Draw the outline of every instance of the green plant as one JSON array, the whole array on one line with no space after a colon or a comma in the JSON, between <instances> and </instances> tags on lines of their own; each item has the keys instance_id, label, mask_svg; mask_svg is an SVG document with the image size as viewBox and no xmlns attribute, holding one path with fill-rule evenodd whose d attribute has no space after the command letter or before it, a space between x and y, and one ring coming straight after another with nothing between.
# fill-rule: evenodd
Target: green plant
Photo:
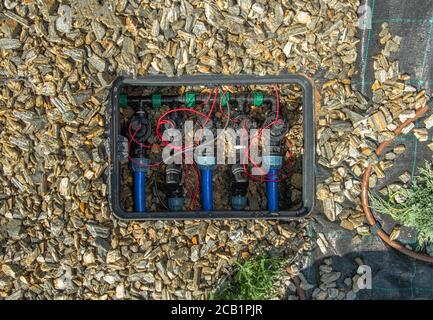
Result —
<instances>
[{"instance_id":1,"label":"green plant","mask_svg":"<svg viewBox=\"0 0 433 320\"><path fill-rule=\"evenodd\" d=\"M420 168L420 175L414 178L412 185L403 188L395 192L389 193L389 197L385 200L379 197L371 196L372 204L372 208L376 211L382 214L389 214L391 217L404 226L416 228L418 232L418 243L421 248L433 240L433 170L430 163L426 162L424 167Z\"/></svg>"},{"instance_id":2,"label":"green plant","mask_svg":"<svg viewBox=\"0 0 433 320\"><path fill-rule=\"evenodd\" d=\"M285 262L280 260L262 257L258 257L247 261L242 264L237 264L233 279L223 284L223 289L216 293L210 294L210 299L227 300L266 300L272 298L273 290L275 282L282 273Z\"/></svg>"}]
</instances>

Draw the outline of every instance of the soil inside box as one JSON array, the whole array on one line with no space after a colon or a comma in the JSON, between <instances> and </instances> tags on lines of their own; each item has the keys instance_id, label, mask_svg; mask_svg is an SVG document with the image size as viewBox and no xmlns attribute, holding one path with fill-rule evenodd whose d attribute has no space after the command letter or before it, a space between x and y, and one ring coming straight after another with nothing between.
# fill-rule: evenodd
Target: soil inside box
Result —
<instances>
[{"instance_id":1,"label":"soil inside box","mask_svg":"<svg viewBox=\"0 0 433 320\"><path fill-rule=\"evenodd\" d=\"M298 85L287 84L278 86L280 117L284 119L288 126L288 131L282 141L283 168L279 173L278 180L279 210L296 210L302 207L302 166L303 144L303 118L302 114L303 100L303 91ZM193 108L206 114L210 111L217 89L216 102L210 118L221 128L229 128L235 124L233 115L236 115L236 106L231 111L229 106L223 107L219 105L219 98L229 91L231 96L251 95L255 92L261 92L265 96L276 97L276 87L271 85L250 85L246 86L219 86L215 88L204 86L152 87L124 86L120 93L128 95L128 100L135 96L150 96L157 93L163 96L183 96L187 91L211 97L207 104L200 106L199 101ZM146 107L146 112L151 124L152 134L147 143L151 146L148 157L151 164L148 168L146 184L146 206L148 212L170 211L168 208L165 182L166 178L166 165L161 160L162 149L161 142L156 135L155 131L158 119L167 111L175 107L162 103L159 108ZM232 176L229 164L218 164L213 171L213 203L214 211L231 211L231 190ZM182 185L185 200L184 211L201 210L200 187L200 173L195 165L182 164ZM258 211L267 210L266 183L249 178L246 211ZM133 174L127 158L121 160L121 204L126 211L133 212ZM263 127L267 112L272 111L265 105L259 107L249 104L246 109L246 114L253 120L253 128L259 129ZM126 108L120 108L120 130L119 134L129 140L128 127L131 119L135 112L133 104L129 103ZM197 116L184 111L185 120L197 120ZM257 176L257 179L266 179L266 176ZM251 171L251 165L250 161L246 168ZM185 105L176 105L176 107L185 108Z\"/></svg>"}]
</instances>

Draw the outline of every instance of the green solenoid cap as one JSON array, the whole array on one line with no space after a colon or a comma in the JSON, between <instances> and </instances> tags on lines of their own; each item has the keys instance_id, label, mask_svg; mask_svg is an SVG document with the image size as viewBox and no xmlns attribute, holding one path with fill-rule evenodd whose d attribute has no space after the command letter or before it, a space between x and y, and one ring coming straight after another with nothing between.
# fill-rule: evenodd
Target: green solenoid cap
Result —
<instances>
[{"instance_id":1,"label":"green solenoid cap","mask_svg":"<svg viewBox=\"0 0 433 320\"><path fill-rule=\"evenodd\" d=\"M222 107L226 107L228 102L230 98L230 92L225 92L224 94L220 93L221 101L221 105Z\"/></svg>"},{"instance_id":2,"label":"green solenoid cap","mask_svg":"<svg viewBox=\"0 0 433 320\"><path fill-rule=\"evenodd\" d=\"M193 108L195 106L196 102L196 94L193 92L186 92L185 94L185 98L186 102L185 104L187 108Z\"/></svg>"},{"instance_id":3,"label":"green solenoid cap","mask_svg":"<svg viewBox=\"0 0 433 320\"><path fill-rule=\"evenodd\" d=\"M186 92L185 95L185 104L187 108L194 108L195 106L195 92Z\"/></svg>"},{"instance_id":4,"label":"green solenoid cap","mask_svg":"<svg viewBox=\"0 0 433 320\"><path fill-rule=\"evenodd\" d=\"M160 108L161 106L161 95L157 93L154 94L153 93L151 97L152 101L152 107L155 108Z\"/></svg>"},{"instance_id":5,"label":"green solenoid cap","mask_svg":"<svg viewBox=\"0 0 433 320\"><path fill-rule=\"evenodd\" d=\"M253 95L254 105L258 107L262 106L263 102L263 99L264 97L262 92L253 92Z\"/></svg>"}]
</instances>

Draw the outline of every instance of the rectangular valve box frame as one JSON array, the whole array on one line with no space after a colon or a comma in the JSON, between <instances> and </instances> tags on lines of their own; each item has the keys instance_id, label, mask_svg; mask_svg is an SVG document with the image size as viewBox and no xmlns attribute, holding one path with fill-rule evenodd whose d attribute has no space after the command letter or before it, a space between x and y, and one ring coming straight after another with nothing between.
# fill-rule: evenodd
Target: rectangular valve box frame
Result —
<instances>
[{"instance_id":1,"label":"rectangular valve box frame","mask_svg":"<svg viewBox=\"0 0 433 320\"><path fill-rule=\"evenodd\" d=\"M109 131L110 161L109 195L112 212L120 220L167 220L240 219L293 219L305 217L313 210L315 202L315 110L315 94L313 81L301 75L284 74L276 76L272 75L268 76L244 75L229 76L221 75L202 75L171 77L160 75L154 75L136 79L124 77L117 78L112 85L110 93ZM273 84L295 84L301 87L303 91L303 140L304 152L302 159L302 207L295 211L286 211L270 212L265 210L245 211L230 211L226 210L206 212L201 210L172 212L168 211L150 212L129 212L122 208L120 196L121 192L120 162L118 158L119 150L120 113L119 102L120 89L124 86L157 87L172 87L202 85L206 86L227 85L270 85Z\"/></svg>"}]
</instances>

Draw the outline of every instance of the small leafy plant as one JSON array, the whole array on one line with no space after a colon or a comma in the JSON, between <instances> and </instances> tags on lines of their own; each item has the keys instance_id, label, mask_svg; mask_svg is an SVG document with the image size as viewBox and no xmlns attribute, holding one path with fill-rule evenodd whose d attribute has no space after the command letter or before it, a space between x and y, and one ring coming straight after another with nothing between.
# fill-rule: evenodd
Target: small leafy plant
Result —
<instances>
[{"instance_id":1,"label":"small leafy plant","mask_svg":"<svg viewBox=\"0 0 433 320\"><path fill-rule=\"evenodd\" d=\"M412 186L404 187L397 191L389 194L389 198L385 200L379 197L372 196L372 208L379 213L384 214L389 214L391 217L404 226L416 228L418 232L418 243L421 248L433 241L433 171L431 163L426 162L424 167L420 169L420 175L415 177Z\"/></svg>"},{"instance_id":2,"label":"small leafy plant","mask_svg":"<svg viewBox=\"0 0 433 320\"><path fill-rule=\"evenodd\" d=\"M226 300L267 300L272 298L273 291L275 283L282 273L285 262L280 260L262 257L254 258L243 263L237 265L234 277L232 281L228 281L224 284L223 289L218 292L211 295L209 299Z\"/></svg>"}]
</instances>

